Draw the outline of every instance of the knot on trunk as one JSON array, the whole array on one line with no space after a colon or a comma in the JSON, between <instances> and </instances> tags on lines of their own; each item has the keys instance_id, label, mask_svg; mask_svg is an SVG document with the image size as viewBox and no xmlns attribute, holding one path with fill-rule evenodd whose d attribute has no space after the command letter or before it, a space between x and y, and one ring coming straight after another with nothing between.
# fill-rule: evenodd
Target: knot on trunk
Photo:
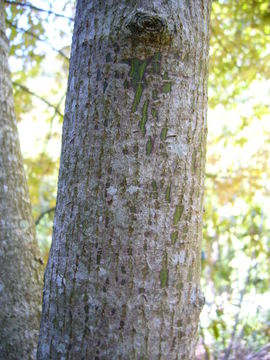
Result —
<instances>
[{"instance_id":1,"label":"knot on trunk","mask_svg":"<svg viewBox=\"0 0 270 360\"><path fill-rule=\"evenodd\" d=\"M167 40L170 38L170 34L168 30L168 25L166 19L154 13L138 9L131 14L127 20L126 25L125 25L132 35L139 38L143 40L149 40L154 41L158 39L161 40Z\"/></svg>"},{"instance_id":2,"label":"knot on trunk","mask_svg":"<svg viewBox=\"0 0 270 360\"><path fill-rule=\"evenodd\" d=\"M161 17L155 14L149 13L142 11L137 10L130 18L126 26L133 34L137 35L146 34L148 33L153 35L154 34L159 34L163 33L166 28L166 21Z\"/></svg>"}]
</instances>

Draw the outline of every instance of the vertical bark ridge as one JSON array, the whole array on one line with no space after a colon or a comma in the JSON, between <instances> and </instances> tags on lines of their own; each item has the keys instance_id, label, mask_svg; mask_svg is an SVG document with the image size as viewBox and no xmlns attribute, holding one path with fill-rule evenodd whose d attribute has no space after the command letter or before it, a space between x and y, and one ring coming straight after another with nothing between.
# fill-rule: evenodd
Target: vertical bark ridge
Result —
<instances>
[{"instance_id":1,"label":"vertical bark ridge","mask_svg":"<svg viewBox=\"0 0 270 360\"><path fill-rule=\"evenodd\" d=\"M35 359L41 307L42 287L42 260L39 253L38 245L35 238L35 231L33 222L29 197L20 148L14 109L12 88L8 64L8 42L5 33L3 2L0 0L0 222L0 333L0 359Z\"/></svg>"},{"instance_id":2,"label":"vertical bark ridge","mask_svg":"<svg viewBox=\"0 0 270 360\"><path fill-rule=\"evenodd\" d=\"M52 247L46 272L40 342L38 358L66 359L136 359L140 358L163 359L192 359L195 347L198 319L203 300L199 285L201 228L206 126L206 101L209 19L210 2L206 0L178 1L153 0L148 2L136 1L97 1L78 1L76 14L63 134L56 214Z\"/></svg>"}]
</instances>

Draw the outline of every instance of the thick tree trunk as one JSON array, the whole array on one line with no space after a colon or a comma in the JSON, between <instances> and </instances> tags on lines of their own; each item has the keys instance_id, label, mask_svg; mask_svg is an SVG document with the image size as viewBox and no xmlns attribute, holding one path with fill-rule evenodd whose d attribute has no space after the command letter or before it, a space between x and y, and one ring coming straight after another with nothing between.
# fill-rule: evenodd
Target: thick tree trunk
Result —
<instances>
[{"instance_id":1,"label":"thick tree trunk","mask_svg":"<svg viewBox=\"0 0 270 360\"><path fill-rule=\"evenodd\" d=\"M115 1L79 0L77 6L63 135L61 160L53 241L45 277L42 321L38 357L44 359L193 359L199 315L203 302L203 296L200 291L200 252L206 133L207 77L210 0L170 1L161 0L143 1Z\"/></svg>"},{"instance_id":2,"label":"thick tree trunk","mask_svg":"<svg viewBox=\"0 0 270 360\"><path fill-rule=\"evenodd\" d=\"M0 344L0 360L15 359L34 359L36 351L41 308L42 288L42 271L32 218L31 209L22 161L14 111L12 89L8 65L8 46L4 24L4 14L1 0L0 5L0 222Z\"/></svg>"}]
</instances>

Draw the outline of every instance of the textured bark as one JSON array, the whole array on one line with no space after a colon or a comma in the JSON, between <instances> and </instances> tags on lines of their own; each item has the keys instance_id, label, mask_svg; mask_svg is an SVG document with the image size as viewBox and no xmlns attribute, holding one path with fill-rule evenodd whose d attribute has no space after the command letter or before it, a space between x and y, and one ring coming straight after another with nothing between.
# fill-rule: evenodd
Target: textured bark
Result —
<instances>
[{"instance_id":1,"label":"textured bark","mask_svg":"<svg viewBox=\"0 0 270 360\"><path fill-rule=\"evenodd\" d=\"M79 0L77 6L63 134L57 203L52 246L46 271L42 321L38 355L39 359L191 359L194 355L199 315L204 299L200 291L200 252L206 132L207 75L210 0L168 1L163 0L141 1L115 1Z\"/></svg>"},{"instance_id":2,"label":"textured bark","mask_svg":"<svg viewBox=\"0 0 270 360\"><path fill-rule=\"evenodd\" d=\"M36 359L36 352L42 296L42 271L37 243L35 237L35 232L33 223L29 198L20 149L15 117L11 82L8 67L8 45L5 33L3 8L1 0L0 5L0 222L0 344L0 360L15 359Z\"/></svg>"}]
</instances>

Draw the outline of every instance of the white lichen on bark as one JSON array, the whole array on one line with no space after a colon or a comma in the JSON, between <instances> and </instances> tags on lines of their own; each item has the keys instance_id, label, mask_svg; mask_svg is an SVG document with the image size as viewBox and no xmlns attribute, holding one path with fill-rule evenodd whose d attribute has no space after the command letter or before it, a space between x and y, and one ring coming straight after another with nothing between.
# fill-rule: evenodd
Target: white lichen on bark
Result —
<instances>
[{"instance_id":1,"label":"white lichen on bark","mask_svg":"<svg viewBox=\"0 0 270 360\"><path fill-rule=\"evenodd\" d=\"M20 149L14 109L12 88L8 64L8 42L5 34L4 15L2 0L0 0L0 360L35 359L39 326L42 292L42 266L36 239L29 198Z\"/></svg>"},{"instance_id":2,"label":"white lichen on bark","mask_svg":"<svg viewBox=\"0 0 270 360\"><path fill-rule=\"evenodd\" d=\"M143 1L88 1L78 0L77 6L63 134L57 203L52 247L46 272L41 330L38 359L192 359L194 355L199 314L203 303L203 296L200 291L200 252L206 133L207 77L210 0L172 1L159 0Z\"/></svg>"}]
</instances>

